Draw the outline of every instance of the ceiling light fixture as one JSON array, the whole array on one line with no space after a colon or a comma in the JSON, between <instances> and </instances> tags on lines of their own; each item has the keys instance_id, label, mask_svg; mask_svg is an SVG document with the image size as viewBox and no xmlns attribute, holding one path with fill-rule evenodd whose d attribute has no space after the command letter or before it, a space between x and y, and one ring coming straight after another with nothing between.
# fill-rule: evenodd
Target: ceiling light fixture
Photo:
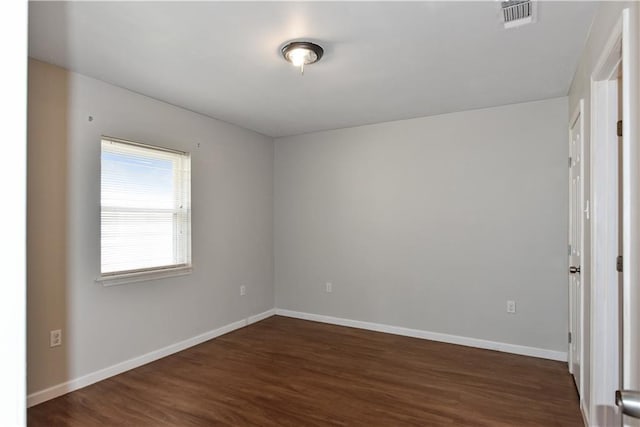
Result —
<instances>
[{"instance_id":1,"label":"ceiling light fixture","mask_svg":"<svg viewBox=\"0 0 640 427\"><path fill-rule=\"evenodd\" d=\"M322 58L324 51L322 47L311 42L303 41L295 41L288 43L282 47L281 51L284 58L295 66L300 68L302 74L304 74L304 65L312 64L318 61Z\"/></svg>"}]
</instances>

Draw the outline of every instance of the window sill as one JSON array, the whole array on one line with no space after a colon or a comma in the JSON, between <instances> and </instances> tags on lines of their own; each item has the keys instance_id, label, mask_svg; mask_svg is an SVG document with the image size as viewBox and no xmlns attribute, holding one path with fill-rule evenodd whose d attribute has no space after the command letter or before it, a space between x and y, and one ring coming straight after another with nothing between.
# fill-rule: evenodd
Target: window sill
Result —
<instances>
[{"instance_id":1,"label":"window sill","mask_svg":"<svg viewBox=\"0 0 640 427\"><path fill-rule=\"evenodd\" d=\"M104 286L112 286L138 282L147 281L158 279L180 276L188 275L192 273L192 266L182 266L180 267L131 273L107 275L96 278L95 282L100 283Z\"/></svg>"}]
</instances>

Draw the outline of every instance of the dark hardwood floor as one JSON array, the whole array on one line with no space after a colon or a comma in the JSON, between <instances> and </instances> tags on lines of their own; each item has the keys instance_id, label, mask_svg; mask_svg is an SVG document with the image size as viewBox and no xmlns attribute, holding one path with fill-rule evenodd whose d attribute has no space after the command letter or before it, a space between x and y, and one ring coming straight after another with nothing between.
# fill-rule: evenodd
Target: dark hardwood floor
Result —
<instances>
[{"instance_id":1,"label":"dark hardwood floor","mask_svg":"<svg viewBox=\"0 0 640 427\"><path fill-rule=\"evenodd\" d=\"M29 426L180 426L203 425L260 426L322 426L327 425L410 426L583 426L576 393L565 363L286 318L276 316L189 349L28 409Z\"/></svg>"}]
</instances>

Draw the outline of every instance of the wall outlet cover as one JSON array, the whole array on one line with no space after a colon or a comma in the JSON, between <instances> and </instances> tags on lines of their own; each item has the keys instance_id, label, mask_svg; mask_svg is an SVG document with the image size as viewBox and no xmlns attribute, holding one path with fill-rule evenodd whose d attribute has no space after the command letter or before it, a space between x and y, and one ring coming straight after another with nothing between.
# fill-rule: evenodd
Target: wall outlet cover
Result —
<instances>
[{"instance_id":1,"label":"wall outlet cover","mask_svg":"<svg viewBox=\"0 0 640 427\"><path fill-rule=\"evenodd\" d=\"M56 330L51 330L50 333L50 347L54 347L59 346L62 344L62 333L60 329Z\"/></svg>"}]
</instances>

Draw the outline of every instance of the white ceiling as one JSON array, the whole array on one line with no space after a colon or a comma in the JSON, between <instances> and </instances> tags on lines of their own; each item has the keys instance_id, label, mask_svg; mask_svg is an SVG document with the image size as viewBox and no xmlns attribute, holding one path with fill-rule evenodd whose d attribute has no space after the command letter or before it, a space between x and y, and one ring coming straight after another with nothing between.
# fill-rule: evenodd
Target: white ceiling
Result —
<instances>
[{"instance_id":1,"label":"white ceiling","mask_svg":"<svg viewBox=\"0 0 640 427\"><path fill-rule=\"evenodd\" d=\"M498 1L478 2L198 2L30 2L29 56L219 119L274 137L542 99L566 95L597 4L592 2L538 2L538 23L506 31L499 22ZM326 54L319 63L306 67L304 76L282 59L278 50L289 39L307 39L323 45Z\"/></svg>"}]
</instances>

